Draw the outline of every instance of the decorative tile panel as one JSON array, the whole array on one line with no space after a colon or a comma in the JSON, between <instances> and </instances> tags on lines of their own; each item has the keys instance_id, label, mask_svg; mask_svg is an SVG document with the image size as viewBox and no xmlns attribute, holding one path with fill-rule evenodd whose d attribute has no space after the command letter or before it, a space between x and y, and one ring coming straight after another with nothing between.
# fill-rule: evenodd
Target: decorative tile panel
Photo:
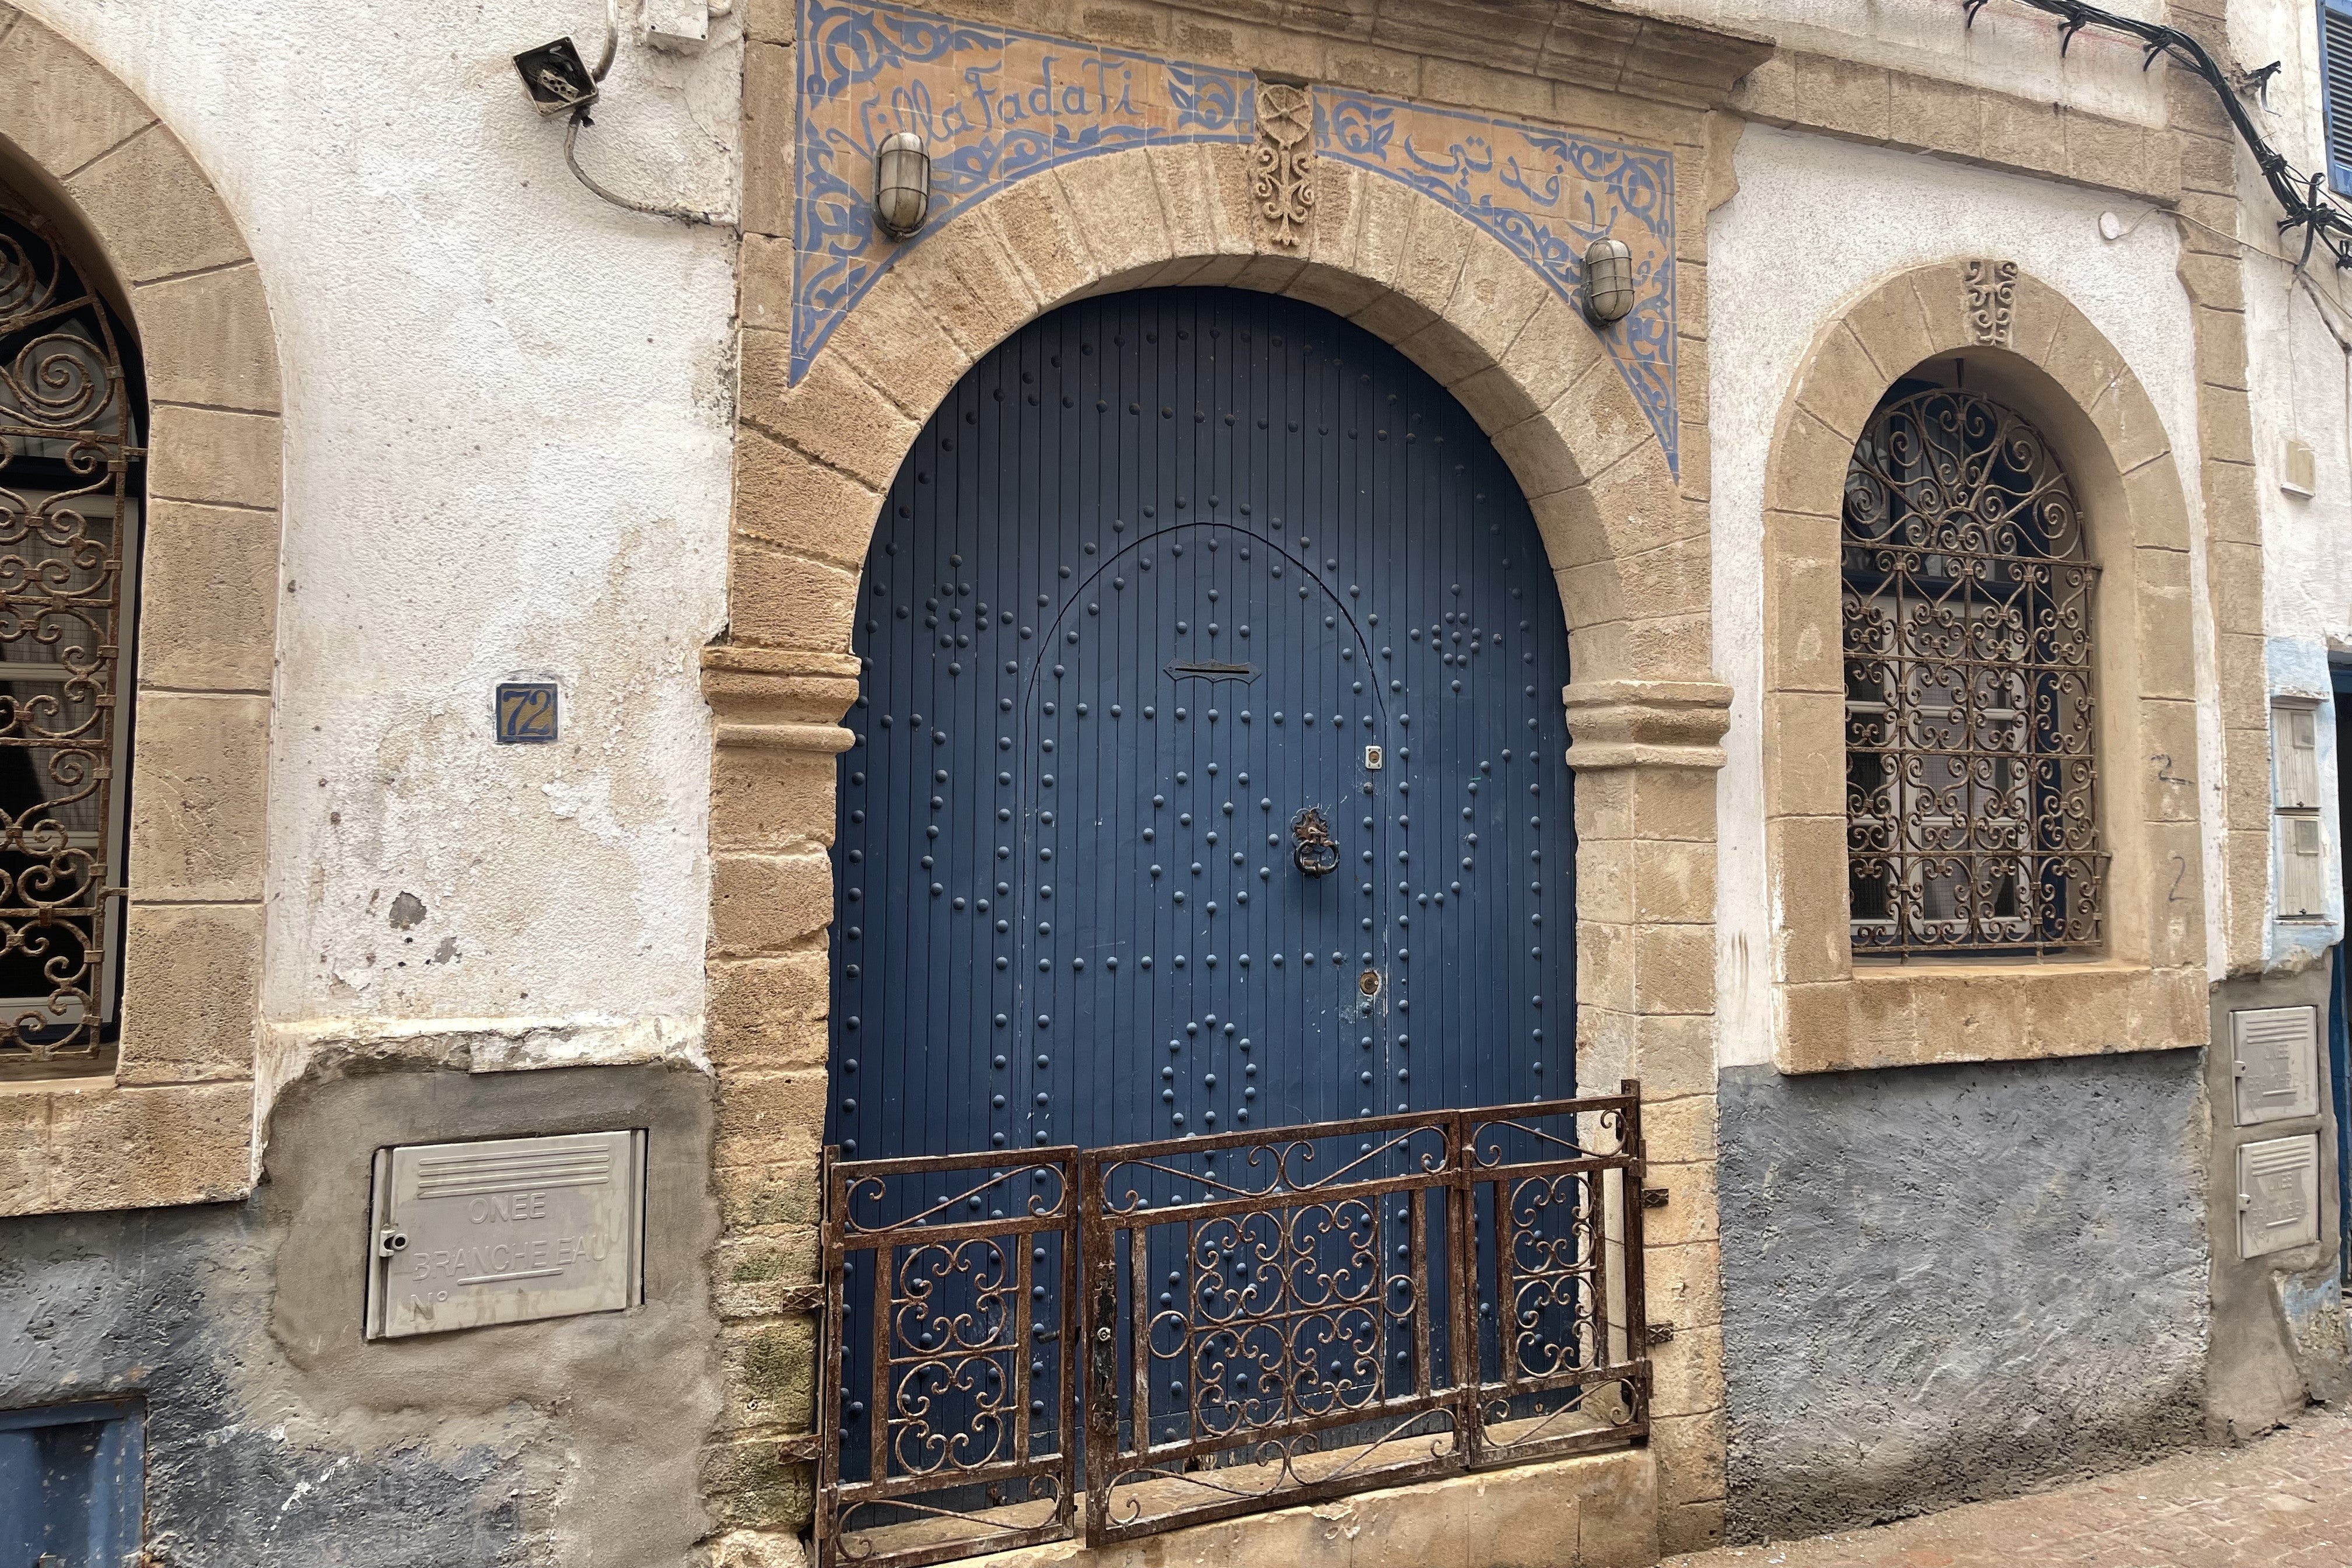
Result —
<instances>
[{"instance_id":1,"label":"decorative tile panel","mask_svg":"<svg viewBox=\"0 0 2352 1568\"><path fill-rule=\"evenodd\" d=\"M1260 87L1254 74L960 20L876 0L802 0L797 97L798 157L791 374L797 383L840 321L896 260L968 206L1016 180L1092 154L1149 144L1256 142ZM1401 181L1460 214L1517 253L1564 300L1575 304L1585 246L1606 236L1632 249L1637 300L1629 316L1598 333L1678 473L1673 161L1671 153L1362 93L1319 87L1313 90L1313 153ZM877 228L870 200L875 147L900 129L921 133L933 157L931 216L920 235L895 244Z\"/></svg>"},{"instance_id":2,"label":"decorative tile panel","mask_svg":"<svg viewBox=\"0 0 2352 1568\"><path fill-rule=\"evenodd\" d=\"M1091 46L1013 29L982 26L886 4L830 5L803 0L798 86L799 149L792 377L797 382L838 322L905 248L879 233L872 209L873 154L881 139L904 129L922 135L932 157L932 202L926 235L1005 184L1087 155L1152 143L1246 142L1254 139L1255 78L1248 73Z\"/></svg>"},{"instance_id":3,"label":"decorative tile panel","mask_svg":"<svg viewBox=\"0 0 2352 1568\"><path fill-rule=\"evenodd\" d=\"M1576 304L1583 251L1596 238L1615 237L1632 251L1636 302L1623 321L1598 333L1678 473L1675 376L1673 159L1669 152L1572 135L1564 132L1356 92L1318 88L1316 145L1318 155L1389 175L1441 202L1517 253L1566 301Z\"/></svg>"}]
</instances>

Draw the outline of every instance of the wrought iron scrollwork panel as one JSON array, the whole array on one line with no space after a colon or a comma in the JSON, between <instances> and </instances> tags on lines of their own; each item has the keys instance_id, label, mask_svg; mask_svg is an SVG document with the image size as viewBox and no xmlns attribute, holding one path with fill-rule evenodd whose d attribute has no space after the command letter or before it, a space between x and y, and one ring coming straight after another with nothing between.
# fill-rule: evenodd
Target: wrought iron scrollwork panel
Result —
<instances>
[{"instance_id":1,"label":"wrought iron scrollwork panel","mask_svg":"<svg viewBox=\"0 0 2352 1568\"><path fill-rule=\"evenodd\" d=\"M1559 1455L1622 1441L1628 1430L1646 1429L1647 1369L1641 1309L1638 1107L1628 1101L1591 1100L1486 1115L1470 1128L1468 1178L1474 1237L1491 1227L1493 1245L1480 1250L1477 1417L1473 1432L1473 1464L1490 1465Z\"/></svg>"},{"instance_id":2,"label":"wrought iron scrollwork panel","mask_svg":"<svg viewBox=\"0 0 2352 1568\"><path fill-rule=\"evenodd\" d=\"M128 645L129 581L137 561L138 392L109 309L78 275L45 219L0 205L0 1074L97 1059L108 1044L119 921L107 903L120 883L125 763L118 684Z\"/></svg>"},{"instance_id":3,"label":"wrought iron scrollwork panel","mask_svg":"<svg viewBox=\"0 0 2352 1568\"><path fill-rule=\"evenodd\" d=\"M1360 1490L1637 1440L1646 1433L1650 1373L1643 1314L1639 1086L1614 1096L1374 1118L1109 1147L845 1163L827 1151L817 1552L820 1568L848 1562L908 1568L1074 1534L1083 1431L1086 1540L1096 1545Z\"/></svg>"},{"instance_id":4,"label":"wrought iron scrollwork panel","mask_svg":"<svg viewBox=\"0 0 2352 1568\"><path fill-rule=\"evenodd\" d=\"M2096 826L2092 612L2098 570L2087 562L2081 510L2065 474L2039 432L2008 407L1955 388L1937 387L1890 397L1875 413L1851 460L1844 493L1842 609L1846 689L1847 809L1853 942L1855 954L2052 952L2093 946L2101 939L2106 859Z\"/></svg>"},{"instance_id":5,"label":"wrought iron scrollwork panel","mask_svg":"<svg viewBox=\"0 0 2352 1568\"><path fill-rule=\"evenodd\" d=\"M1646 1430L1647 1365L1640 1327L1638 1111L1630 1084L1624 1096L1470 1111L1395 1115L1089 1152L1079 1166L1086 1333L1093 1358L1087 1384L1087 1540L1098 1543L1465 1469L1630 1440Z\"/></svg>"},{"instance_id":6,"label":"wrought iron scrollwork panel","mask_svg":"<svg viewBox=\"0 0 2352 1568\"><path fill-rule=\"evenodd\" d=\"M1075 1380L1067 1349L1076 1260L1073 1150L1042 1149L1027 1153L847 1163L827 1158L824 1231L826 1296L820 1395L820 1479L816 1527L820 1562L904 1568L1066 1537L1071 1531L1076 1479Z\"/></svg>"},{"instance_id":7,"label":"wrought iron scrollwork panel","mask_svg":"<svg viewBox=\"0 0 2352 1568\"><path fill-rule=\"evenodd\" d=\"M1094 1336L1111 1327L1114 1355L1099 1363L1089 1396L1089 1537L1134 1534L1428 1473L1458 1450L1447 1378L1432 1378L1431 1258L1439 1249L1453 1129L1442 1115L1396 1117L1113 1148L1087 1155L1080 1176Z\"/></svg>"}]
</instances>

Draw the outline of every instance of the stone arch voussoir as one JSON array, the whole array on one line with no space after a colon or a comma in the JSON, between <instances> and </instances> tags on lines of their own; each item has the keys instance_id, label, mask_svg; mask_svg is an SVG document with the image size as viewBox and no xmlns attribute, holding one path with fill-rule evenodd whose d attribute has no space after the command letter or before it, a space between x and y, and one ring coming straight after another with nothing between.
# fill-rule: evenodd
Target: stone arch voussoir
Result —
<instances>
[{"instance_id":1,"label":"stone arch voussoir","mask_svg":"<svg viewBox=\"0 0 2352 1568\"><path fill-rule=\"evenodd\" d=\"M1765 485L1762 729L1766 866L1775 924L1771 950L1774 1052L1784 1070L1802 1071L2099 1049L2104 1039L2130 1038L2150 1047L2202 1041L2202 859L2195 799L2136 763L2140 757L2196 755L2187 502L2169 439L2152 400L2119 350L2067 297L2042 280L1991 259L1951 258L1885 278L1836 311L1814 340L1779 411ZM2110 967L2101 976L2021 969L2001 994L2014 1012L1960 1038L1947 1026L1969 1015L1931 965L1857 977L1848 931L1841 538L1844 479L1854 445L1889 384L1916 367L1955 355L1968 360L1970 377L2040 426L2083 497L2101 584L2097 600L2102 830L2113 858L2105 889ZM2163 890L2148 891L2155 867L2166 867Z\"/></svg>"},{"instance_id":2,"label":"stone arch voussoir","mask_svg":"<svg viewBox=\"0 0 2352 1568\"><path fill-rule=\"evenodd\" d=\"M1567 608L1578 679L1704 675L1708 592L1704 509L1684 500L1655 434L1582 316L1498 240L1402 183L1333 163L1320 168L1308 237L1294 249L1262 237L1249 209L1246 147L1171 144L1089 156L1006 186L912 245L851 310L797 384L788 381L789 346L781 331L747 331L730 633L737 642L835 654L847 651L858 570L887 488L923 423L974 362L1034 318L1086 295L1141 287L1226 285L1281 293L1330 309L1396 345L1461 400L1488 433L1524 489L1543 531Z\"/></svg>"}]
</instances>

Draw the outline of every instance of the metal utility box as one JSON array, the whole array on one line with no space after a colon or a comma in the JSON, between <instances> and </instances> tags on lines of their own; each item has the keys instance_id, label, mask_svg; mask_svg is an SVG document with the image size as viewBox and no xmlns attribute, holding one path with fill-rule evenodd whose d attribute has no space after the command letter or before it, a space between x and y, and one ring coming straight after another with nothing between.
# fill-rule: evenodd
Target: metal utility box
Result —
<instances>
[{"instance_id":1,"label":"metal utility box","mask_svg":"<svg viewBox=\"0 0 2352 1568\"><path fill-rule=\"evenodd\" d=\"M2319 1207L2319 1148L2315 1133L2247 1143L2239 1149L2240 1257L2245 1259L2317 1241Z\"/></svg>"},{"instance_id":2,"label":"metal utility box","mask_svg":"<svg viewBox=\"0 0 2352 1568\"><path fill-rule=\"evenodd\" d=\"M384 1148L374 1155L366 1336L389 1338L623 1309L641 1300L646 1132L619 1131Z\"/></svg>"},{"instance_id":3,"label":"metal utility box","mask_svg":"<svg viewBox=\"0 0 2352 1568\"><path fill-rule=\"evenodd\" d=\"M2317 1079L2318 1026L2316 1007L2297 1006L2233 1011L2230 1015L2235 1079L2235 1121L2240 1127L2299 1117L2315 1117L2319 1114Z\"/></svg>"}]
</instances>

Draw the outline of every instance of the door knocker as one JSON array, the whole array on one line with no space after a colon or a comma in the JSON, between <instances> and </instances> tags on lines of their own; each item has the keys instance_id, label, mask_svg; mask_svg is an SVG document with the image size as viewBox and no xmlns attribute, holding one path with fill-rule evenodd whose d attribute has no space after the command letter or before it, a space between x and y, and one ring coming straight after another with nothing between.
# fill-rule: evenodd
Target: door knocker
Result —
<instances>
[{"instance_id":1,"label":"door knocker","mask_svg":"<svg viewBox=\"0 0 2352 1568\"><path fill-rule=\"evenodd\" d=\"M1291 829L1295 843L1293 859L1298 870L1308 877L1322 877L1335 871L1339 862L1339 852L1331 834L1328 820L1321 807L1309 806L1300 810L1292 819Z\"/></svg>"}]
</instances>

